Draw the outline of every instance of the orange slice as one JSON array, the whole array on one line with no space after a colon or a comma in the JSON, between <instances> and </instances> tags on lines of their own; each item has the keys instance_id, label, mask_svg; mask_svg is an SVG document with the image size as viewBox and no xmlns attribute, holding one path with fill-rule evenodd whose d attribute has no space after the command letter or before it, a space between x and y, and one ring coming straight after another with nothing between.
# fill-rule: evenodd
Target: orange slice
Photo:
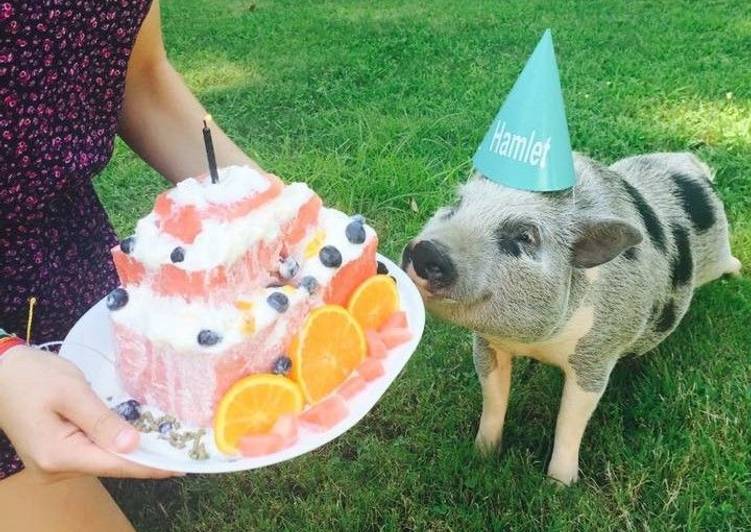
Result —
<instances>
[{"instance_id":1,"label":"orange slice","mask_svg":"<svg viewBox=\"0 0 751 532\"><path fill-rule=\"evenodd\" d=\"M348 307L349 311L364 330L378 330L385 321L399 310L399 296L396 285L388 275L375 275L360 285L351 296Z\"/></svg>"},{"instance_id":2,"label":"orange slice","mask_svg":"<svg viewBox=\"0 0 751 532\"><path fill-rule=\"evenodd\" d=\"M299 335L290 348L290 355L293 361L291 377L298 382L305 398L310 404L315 404L330 393L349 377L353 370L359 366L366 356L367 346L362 328L345 308L335 305L325 305L313 311L308 317Z\"/></svg>"},{"instance_id":3,"label":"orange slice","mask_svg":"<svg viewBox=\"0 0 751 532\"><path fill-rule=\"evenodd\" d=\"M215 441L219 450L227 454L237 453L239 441L245 436L263 434L270 431L280 416L299 413L304 405L303 396L298 385L284 376L267 374L256 374L244 378L235 383L224 395L216 410L214 420Z\"/></svg>"}]
</instances>

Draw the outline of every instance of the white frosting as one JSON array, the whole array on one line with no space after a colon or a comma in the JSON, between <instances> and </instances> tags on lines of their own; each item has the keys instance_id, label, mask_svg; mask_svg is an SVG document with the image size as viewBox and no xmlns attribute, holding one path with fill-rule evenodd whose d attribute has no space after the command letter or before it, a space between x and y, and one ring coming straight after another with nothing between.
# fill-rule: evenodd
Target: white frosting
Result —
<instances>
[{"instance_id":1,"label":"white frosting","mask_svg":"<svg viewBox=\"0 0 751 532\"><path fill-rule=\"evenodd\" d=\"M174 265L188 271L208 270L219 265L230 265L258 243L278 238L282 227L295 218L300 208L315 195L304 183L294 183L285 187L277 197L263 204L245 216L229 221L207 219L203 221L202 229L192 244L186 244L158 228L156 224L156 216L152 213L141 219L136 226L136 243L131 255L149 269L155 269L164 264L171 264L170 255L176 246L182 246L185 250L185 260Z\"/></svg>"},{"instance_id":2,"label":"white frosting","mask_svg":"<svg viewBox=\"0 0 751 532\"><path fill-rule=\"evenodd\" d=\"M270 187L269 179L256 170L247 166L231 166L218 170L219 181L213 184L209 176L201 179L188 178L178 183L167 195L178 207L190 205L200 208L204 208L210 205L224 205L236 202L240 199L262 193Z\"/></svg>"},{"instance_id":3,"label":"white frosting","mask_svg":"<svg viewBox=\"0 0 751 532\"><path fill-rule=\"evenodd\" d=\"M113 321L148 337L153 342L170 344L176 351L193 351L202 349L209 353L224 351L248 338L249 334L245 329L246 320L250 319L254 320L256 332L265 329L284 317L284 313L279 313L268 304L267 297L275 291L282 291L288 298L290 308L311 297L305 289L283 290L279 288L262 288L251 295L238 297L238 299L251 304L250 310L241 310L233 304L209 304L197 301L189 302L179 297L168 297L156 295L144 285L128 288L129 301L123 308L110 312ZM197 341L199 332L205 328L221 334L222 340L214 346L200 346Z\"/></svg>"},{"instance_id":4,"label":"white frosting","mask_svg":"<svg viewBox=\"0 0 751 532\"><path fill-rule=\"evenodd\" d=\"M167 343L179 351L190 351L198 348L197 337L201 330L208 329L215 331L222 335L222 340L214 349L223 350L242 340L242 315L231 305L208 305L203 302L188 302L179 297L156 296L147 286L128 287L128 303L120 309L110 312L114 322L121 324L146 336L154 343Z\"/></svg>"},{"instance_id":5,"label":"white frosting","mask_svg":"<svg viewBox=\"0 0 751 532\"><path fill-rule=\"evenodd\" d=\"M351 217L340 211L328 208L322 208L319 218L319 228L325 232L325 238L321 246L335 246L342 255L342 266L360 257L364 248L377 233L369 226L365 224L366 240L361 244L353 244L346 238L345 227L352 221ZM322 286L328 285L333 277L340 268L333 268L322 265L317 254L303 262L298 277L313 275ZM301 244L300 249L304 250L309 240ZM315 231L313 231L311 237L315 237Z\"/></svg>"}]
</instances>

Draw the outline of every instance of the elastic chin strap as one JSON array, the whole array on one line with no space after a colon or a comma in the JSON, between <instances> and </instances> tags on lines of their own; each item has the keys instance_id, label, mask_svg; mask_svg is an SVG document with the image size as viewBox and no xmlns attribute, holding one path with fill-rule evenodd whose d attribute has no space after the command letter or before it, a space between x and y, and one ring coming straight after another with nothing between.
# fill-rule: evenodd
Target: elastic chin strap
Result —
<instances>
[{"instance_id":1,"label":"elastic chin strap","mask_svg":"<svg viewBox=\"0 0 751 532\"><path fill-rule=\"evenodd\" d=\"M567 317L567 312L571 296L571 291L573 280L574 267L570 265L565 294L565 299L562 308L561 318L556 325L555 332L559 331L562 327ZM575 199L576 189L576 184L571 190L572 200L572 212L575 212L576 198Z\"/></svg>"}]
</instances>

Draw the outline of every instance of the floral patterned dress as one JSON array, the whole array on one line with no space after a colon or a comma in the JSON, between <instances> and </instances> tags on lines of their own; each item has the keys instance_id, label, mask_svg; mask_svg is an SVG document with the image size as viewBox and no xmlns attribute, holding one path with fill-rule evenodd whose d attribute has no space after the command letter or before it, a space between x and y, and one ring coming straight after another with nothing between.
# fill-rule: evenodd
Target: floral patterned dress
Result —
<instances>
[{"instance_id":1,"label":"floral patterned dress","mask_svg":"<svg viewBox=\"0 0 751 532\"><path fill-rule=\"evenodd\" d=\"M108 250L118 241L93 188L92 178L105 166L111 156L123 97L127 64L139 28L149 8L150 0L0 0L0 327L24 335L30 296L36 297L32 343L61 340L83 312L118 283ZM0 480L24 467L7 439L0 432Z\"/></svg>"}]
</instances>

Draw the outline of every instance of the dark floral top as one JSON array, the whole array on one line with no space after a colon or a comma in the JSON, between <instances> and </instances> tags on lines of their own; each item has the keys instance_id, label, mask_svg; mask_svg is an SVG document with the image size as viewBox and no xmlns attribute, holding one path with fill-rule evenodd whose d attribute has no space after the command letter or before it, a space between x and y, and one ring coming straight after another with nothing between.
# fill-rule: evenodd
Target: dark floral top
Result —
<instances>
[{"instance_id":1,"label":"dark floral top","mask_svg":"<svg viewBox=\"0 0 751 532\"><path fill-rule=\"evenodd\" d=\"M31 342L61 341L76 319L118 283L108 251L117 241L105 212L94 191L92 179L110 159L124 92L126 67L138 31L151 0L0 0L0 327L25 336L29 297L37 297ZM23 467L6 438L0 432L0 480Z\"/></svg>"}]
</instances>

